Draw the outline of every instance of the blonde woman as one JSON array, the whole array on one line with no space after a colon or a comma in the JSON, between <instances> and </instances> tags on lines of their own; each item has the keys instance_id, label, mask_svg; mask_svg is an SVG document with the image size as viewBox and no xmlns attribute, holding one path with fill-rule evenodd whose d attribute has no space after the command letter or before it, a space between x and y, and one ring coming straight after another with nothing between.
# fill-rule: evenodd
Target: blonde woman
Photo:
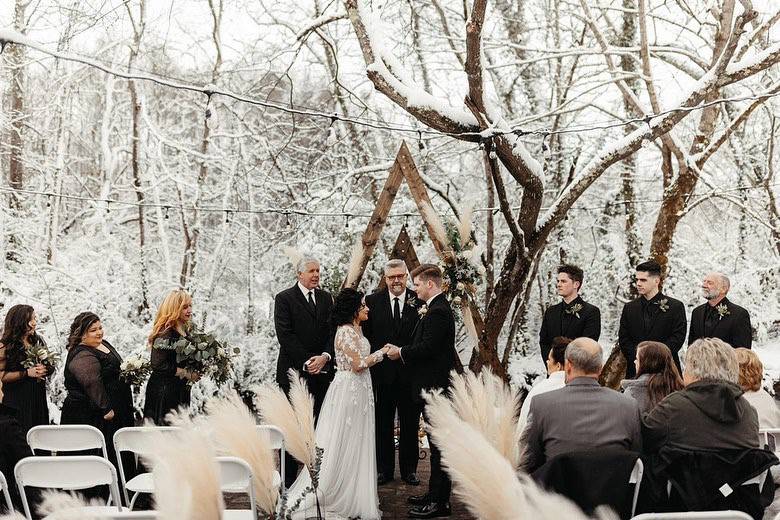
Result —
<instances>
[{"instance_id":1,"label":"blonde woman","mask_svg":"<svg viewBox=\"0 0 780 520\"><path fill-rule=\"evenodd\" d=\"M184 290L175 290L168 294L158 310L148 341L151 352L152 373L147 385L144 412L144 417L152 420L157 426L166 424L165 417L169 412L181 406L190 406L190 382L197 382L200 378L199 374L183 368L177 364L175 348L169 348L187 333L192 315L192 297Z\"/></svg>"}]
</instances>

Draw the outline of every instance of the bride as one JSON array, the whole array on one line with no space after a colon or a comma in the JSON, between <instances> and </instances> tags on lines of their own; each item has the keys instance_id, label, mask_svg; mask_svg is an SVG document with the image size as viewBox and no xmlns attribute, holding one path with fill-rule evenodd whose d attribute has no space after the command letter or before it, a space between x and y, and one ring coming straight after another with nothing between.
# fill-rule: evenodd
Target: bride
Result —
<instances>
[{"instance_id":1,"label":"bride","mask_svg":"<svg viewBox=\"0 0 780 520\"><path fill-rule=\"evenodd\" d=\"M320 507L326 518L359 518L363 520L377 520L382 517L378 507L377 478L375 451L375 421L372 385L368 368L382 361L386 353L386 347L371 354L369 342L362 334L360 323L367 319L369 310L363 299L364 293L345 287L335 299L331 317L332 326L337 328L334 341L337 371L324 399L316 428L316 444L324 450L320 469L318 492ZM288 505L295 504L312 482L305 466L288 493ZM315 496L309 493L293 517L297 519L316 516Z\"/></svg>"}]
</instances>

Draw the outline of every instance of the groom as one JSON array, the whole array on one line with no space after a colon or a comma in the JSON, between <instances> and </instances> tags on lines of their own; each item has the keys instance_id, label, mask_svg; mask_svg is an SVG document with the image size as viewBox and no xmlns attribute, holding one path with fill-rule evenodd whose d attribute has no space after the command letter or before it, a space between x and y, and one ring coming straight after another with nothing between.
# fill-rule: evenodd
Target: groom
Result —
<instances>
[{"instance_id":1,"label":"groom","mask_svg":"<svg viewBox=\"0 0 780 520\"><path fill-rule=\"evenodd\" d=\"M442 271L434 264L422 264L412 272L414 288L418 298L426 303L418 311L421 317L414 332L411 344L400 348L394 345L389 344L388 358L400 360L411 369L416 398L422 407L421 390L441 389L446 391L449 386L449 372L460 365L455 348L455 320L448 301L442 291ZM408 511L411 518L429 518L451 516L450 502L451 482L441 465L441 454L434 442L430 442L430 476L428 494L410 497L408 501L415 506Z\"/></svg>"}]
</instances>

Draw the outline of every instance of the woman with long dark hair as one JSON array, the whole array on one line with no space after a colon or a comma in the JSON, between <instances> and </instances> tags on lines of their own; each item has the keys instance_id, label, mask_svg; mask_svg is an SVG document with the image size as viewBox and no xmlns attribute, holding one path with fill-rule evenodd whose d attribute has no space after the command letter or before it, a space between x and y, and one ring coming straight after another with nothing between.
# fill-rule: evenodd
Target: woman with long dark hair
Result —
<instances>
[{"instance_id":1,"label":"woman with long dark hair","mask_svg":"<svg viewBox=\"0 0 780 520\"><path fill-rule=\"evenodd\" d=\"M93 426L103 431L111 461L116 465L116 456L113 449L113 435L120 428L134 425L134 412L130 385L120 378L122 358L113 346L104 339L104 331L99 317L91 312L83 312L76 316L71 326L67 342L67 355L64 373L64 380L67 393L62 409L61 424L84 424ZM134 464L131 456L123 459L125 471L132 477Z\"/></svg>"},{"instance_id":2,"label":"woman with long dark hair","mask_svg":"<svg viewBox=\"0 0 780 520\"><path fill-rule=\"evenodd\" d=\"M24 364L30 348L45 344L44 340L36 333L37 316L32 306L19 304L10 308L6 315L0 345L0 378L4 386L3 404L16 410L18 421L25 433L34 426L50 424L46 396L46 378L50 373L42 363L25 369Z\"/></svg>"},{"instance_id":3,"label":"woman with long dark hair","mask_svg":"<svg viewBox=\"0 0 780 520\"><path fill-rule=\"evenodd\" d=\"M175 290L168 294L158 310L148 341L151 352L150 358L152 373L147 384L144 411L144 417L152 420L157 426L166 424L165 418L168 413L182 406L189 406L190 402L191 382L199 381L200 375L178 365L176 351L172 346L188 332L192 315L192 297L184 290Z\"/></svg>"},{"instance_id":4,"label":"woman with long dark hair","mask_svg":"<svg viewBox=\"0 0 780 520\"><path fill-rule=\"evenodd\" d=\"M635 399L638 403L642 414L650 411L668 395L683 388L684 384L673 358L671 351L665 344L653 341L645 341L638 344L635 362L637 378L632 380L624 380L622 384L625 393Z\"/></svg>"}]
</instances>

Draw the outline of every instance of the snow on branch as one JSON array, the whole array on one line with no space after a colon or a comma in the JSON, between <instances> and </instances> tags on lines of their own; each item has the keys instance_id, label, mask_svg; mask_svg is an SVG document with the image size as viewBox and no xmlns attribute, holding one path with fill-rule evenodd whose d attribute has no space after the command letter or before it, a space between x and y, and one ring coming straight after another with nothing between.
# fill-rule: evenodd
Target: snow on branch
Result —
<instances>
[{"instance_id":1,"label":"snow on branch","mask_svg":"<svg viewBox=\"0 0 780 520\"><path fill-rule=\"evenodd\" d=\"M324 26L337 21L346 19L347 17L346 13L340 13L342 14L324 15L309 21L309 22L296 33L296 41L301 41L307 37L311 33Z\"/></svg>"}]
</instances>

